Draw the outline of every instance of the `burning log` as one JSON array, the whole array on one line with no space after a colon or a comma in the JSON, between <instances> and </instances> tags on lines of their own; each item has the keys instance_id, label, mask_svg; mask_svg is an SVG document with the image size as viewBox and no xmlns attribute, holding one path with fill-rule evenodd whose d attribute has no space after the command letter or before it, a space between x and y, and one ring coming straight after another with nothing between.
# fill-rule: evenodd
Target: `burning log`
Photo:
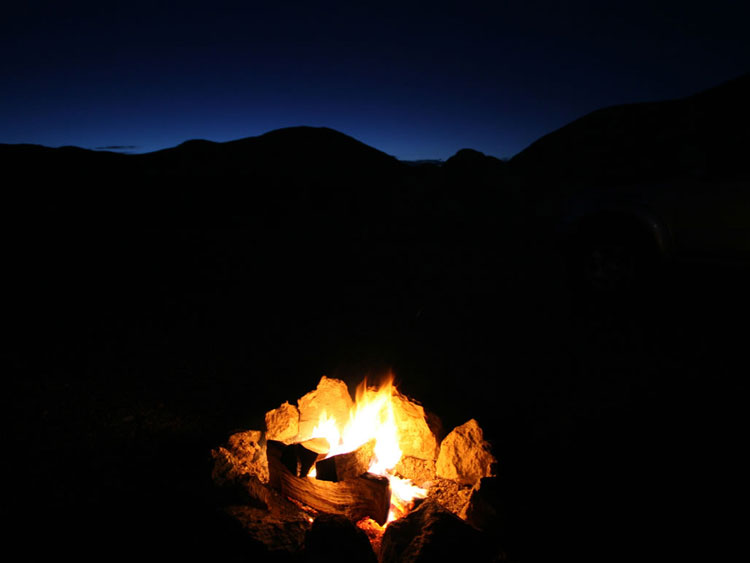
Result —
<instances>
[{"instance_id":1,"label":"burning log","mask_svg":"<svg viewBox=\"0 0 750 563\"><path fill-rule=\"evenodd\" d=\"M285 471L281 476L281 490L283 494L319 511L330 514L338 514L346 516L353 521L358 521L363 518L370 517L381 525L385 524L388 515L391 494L389 482L387 478L367 473L359 477L336 483L309 478L297 478Z\"/></svg>"},{"instance_id":2,"label":"burning log","mask_svg":"<svg viewBox=\"0 0 750 563\"><path fill-rule=\"evenodd\" d=\"M298 477L306 477L318 460L324 458L330 447L325 439L320 438L318 439L313 439L300 443L292 444L282 448L280 460L289 471L294 475ZM271 447L277 447L278 442L274 441L268 441L273 444Z\"/></svg>"},{"instance_id":3,"label":"burning log","mask_svg":"<svg viewBox=\"0 0 750 563\"><path fill-rule=\"evenodd\" d=\"M398 392L390 381L376 388L362 383L357 390L357 399L354 403L344 382L323 376L316 389L300 398L297 406L286 403L265 414L266 432L248 431L232 435L227 445L212 451L214 462L212 477L219 490L218 500L229 504L224 510L243 526L250 538L270 551L280 551L307 559L372 560L373 553L362 541L362 533L350 534L354 551L347 553L336 539L333 551L328 550L330 537L352 532L354 523L367 535L381 562L394 561L440 560L453 557L474 560L495 560L500 552L486 551L487 541L502 530L503 518L496 508L499 502L495 458L475 419L457 427L443 441L441 423L417 402ZM376 444L378 448L377 466L371 466ZM332 450L343 453L325 458ZM381 477L368 472L383 472ZM389 516L393 522L384 527Z\"/></svg>"},{"instance_id":4,"label":"burning log","mask_svg":"<svg viewBox=\"0 0 750 563\"><path fill-rule=\"evenodd\" d=\"M390 505L391 492L388 479L368 473L338 482L324 481L307 477L300 477L292 474L282 460L288 447L280 442L268 441L267 447L270 481L271 486L275 487L285 496L324 513L344 515L355 522L365 517L370 517L382 526L386 521Z\"/></svg>"},{"instance_id":5,"label":"burning log","mask_svg":"<svg viewBox=\"0 0 750 563\"><path fill-rule=\"evenodd\" d=\"M367 472L370 466L374 453L374 449L376 441L373 439L352 452L336 455L316 462L316 478L320 480L338 482L357 477Z\"/></svg>"}]
</instances>

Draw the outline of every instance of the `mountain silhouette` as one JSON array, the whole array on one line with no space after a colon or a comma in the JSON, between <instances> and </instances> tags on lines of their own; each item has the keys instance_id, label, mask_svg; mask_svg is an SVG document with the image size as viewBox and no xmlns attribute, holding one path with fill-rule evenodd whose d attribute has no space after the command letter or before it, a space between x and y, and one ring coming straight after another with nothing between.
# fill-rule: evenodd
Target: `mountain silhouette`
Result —
<instances>
[{"instance_id":1,"label":"mountain silhouette","mask_svg":"<svg viewBox=\"0 0 750 563\"><path fill-rule=\"evenodd\" d=\"M329 128L301 126L275 130L262 135L221 143L199 140L187 141L176 147L138 156L138 165L169 174L188 173L262 175L280 175L285 176L342 174L396 171L403 166L397 159L344 134Z\"/></svg>"},{"instance_id":2,"label":"mountain silhouette","mask_svg":"<svg viewBox=\"0 0 750 563\"><path fill-rule=\"evenodd\" d=\"M189 140L175 147L150 153L133 155L69 147L55 149L36 145L0 145L0 162L4 169L18 172L27 177L53 176L60 173L73 173L79 177L90 177L106 171L106 167L114 166L118 173L145 173L152 176L209 175L248 175L293 177L307 175L337 175L357 173L367 177L374 173L398 171L404 166L397 159L333 129L301 126L275 130L262 135L221 143L203 140Z\"/></svg>"},{"instance_id":3,"label":"mountain silhouette","mask_svg":"<svg viewBox=\"0 0 750 563\"><path fill-rule=\"evenodd\" d=\"M708 90L682 99L657 102L620 105L594 111L539 139L513 158L509 164L514 174L523 178L526 185L546 191L553 191L564 185L584 185L628 182L684 176L747 177L748 169L742 156L747 154L750 147L750 112L747 101L750 97L750 73Z\"/></svg>"},{"instance_id":4,"label":"mountain silhouette","mask_svg":"<svg viewBox=\"0 0 750 563\"><path fill-rule=\"evenodd\" d=\"M602 185L687 176L746 178L749 172L743 158L750 148L750 73L713 88L678 100L620 105L596 110L543 137L507 162L464 148L440 166L435 164L410 165L338 131L324 127L291 127L228 142L189 140L175 147L144 154L126 154L69 147L55 149L36 145L0 145L0 166L7 177L20 178L24 188L13 195L29 206L47 206L52 214L93 205L112 208L128 207L130 213L192 207L196 212L220 198L256 205L269 200L294 199L302 206L304 201L347 199L342 208L368 205L383 209L407 200L412 207L429 198L430 186L438 186L437 195L464 191L466 200L493 190L504 191L511 185L515 191L551 193L573 186ZM449 196L454 203L461 193Z\"/></svg>"},{"instance_id":5,"label":"mountain silhouette","mask_svg":"<svg viewBox=\"0 0 750 563\"><path fill-rule=\"evenodd\" d=\"M8 177L20 178L23 189L13 192L16 206L34 216L41 214L49 219L72 214L80 219L84 214L86 220L138 217L156 220L191 215L219 216L251 207L257 209L267 205L293 205L301 211L306 205L337 206L344 209L365 205L379 206L373 195L387 196L386 191L392 188L400 175L410 169L408 165L349 136L329 128L300 126L276 130L259 136L220 143L203 140L189 140L175 147L145 154L125 154L68 147L54 149L35 145L0 145L0 166Z\"/></svg>"}]
</instances>

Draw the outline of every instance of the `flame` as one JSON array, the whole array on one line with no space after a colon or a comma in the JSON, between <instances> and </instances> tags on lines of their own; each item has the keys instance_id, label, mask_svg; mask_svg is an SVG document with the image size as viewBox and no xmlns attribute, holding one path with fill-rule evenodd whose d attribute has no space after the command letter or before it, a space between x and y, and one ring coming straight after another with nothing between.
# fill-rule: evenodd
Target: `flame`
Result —
<instances>
[{"instance_id":1,"label":"flame","mask_svg":"<svg viewBox=\"0 0 750 563\"><path fill-rule=\"evenodd\" d=\"M389 376L388 380L379 387L368 387L366 379L357 387L355 404L350 411L348 421L338 421L323 410L318 423L311 434L311 438L325 438L331 446L325 458L353 451L371 440L375 440L374 455L369 469L370 473L388 477L391 488L391 506L386 524L407 514L413 501L418 498L425 498L427 491L412 484L410 480L401 478L392 473L402 455L399 445L399 431L394 412L394 403L393 399L396 389L393 383L393 377ZM314 468L308 476L314 477Z\"/></svg>"}]
</instances>

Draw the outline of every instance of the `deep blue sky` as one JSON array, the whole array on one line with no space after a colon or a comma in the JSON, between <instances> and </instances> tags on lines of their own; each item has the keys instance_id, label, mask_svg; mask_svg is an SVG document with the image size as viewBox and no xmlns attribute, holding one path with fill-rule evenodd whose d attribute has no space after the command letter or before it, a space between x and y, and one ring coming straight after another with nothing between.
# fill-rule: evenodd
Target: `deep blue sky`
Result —
<instances>
[{"instance_id":1,"label":"deep blue sky","mask_svg":"<svg viewBox=\"0 0 750 563\"><path fill-rule=\"evenodd\" d=\"M446 158L467 146L500 157L510 157L541 136L594 109L618 103L656 100L685 96L737 76L750 69L749 2L716 0L698 6L686 1L572 2L365 2L220 1L42 2L32 0L4 7L0 27L0 142L93 147L133 145L138 153L169 147L191 138L225 141L259 134L288 125L330 126L401 159Z\"/></svg>"}]
</instances>

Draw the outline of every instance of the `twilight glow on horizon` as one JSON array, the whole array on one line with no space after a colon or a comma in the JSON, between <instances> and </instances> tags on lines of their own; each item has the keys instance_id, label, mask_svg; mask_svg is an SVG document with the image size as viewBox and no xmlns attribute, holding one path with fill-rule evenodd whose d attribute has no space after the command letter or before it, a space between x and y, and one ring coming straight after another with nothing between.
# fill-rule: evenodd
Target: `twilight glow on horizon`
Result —
<instances>
[{"instance_id":1,"label":"twilight glow on horizon","mask_svg":"<svg viewBox=\"0 0 750 563\"><path fill-rule=\"evenodd\" d=\"M199 138L221 142L260 134L283 127L303 125L331 127L402 160L445 159L466 146L500 158L513 156L541 136L593 110L610 105L684 97L746 73L750 51L745 25L750 11L743 3L713 2L711 13L676 2L576 3L563 5L550 2L434 2L418 7L411 3L291 2L259 5L252 2L132 2L122 5L88 2L31 2L6 8L1 30L3 94L0 100L0 143L24 143L147 152Z\"/></svg>"}]
</instances>

